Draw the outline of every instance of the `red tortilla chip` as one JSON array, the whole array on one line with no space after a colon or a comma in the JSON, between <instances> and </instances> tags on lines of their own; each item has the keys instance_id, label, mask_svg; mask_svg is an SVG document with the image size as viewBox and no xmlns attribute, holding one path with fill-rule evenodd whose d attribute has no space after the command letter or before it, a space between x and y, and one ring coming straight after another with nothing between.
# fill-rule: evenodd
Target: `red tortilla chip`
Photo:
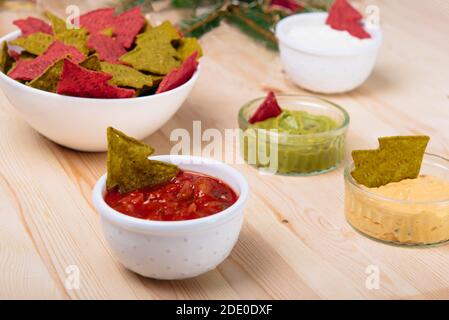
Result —
<instances>
[{"instance_id":1,"label":"red tortilla chip","mask_svg":"<svg viewBox=\"0 0 449 320\"><path fill-rule=\"evenodd\" d=\"M57 89L57 93L60 94L79 97L94 98L130 98L135 95L135 91L131 89L120 88L115 86L109 85L107 82L113 77L107 73L88 70L66 59L64 63L63 69Z\"/></svg>"},{"instance_id":2,"label":"red tortilla chip","mask_svg":"<svg viewBox=\"0 0 449 320\"><path fill-rule=\"evenodd\" d=\"M90 35L88 41L87 46L92 49L96 51L100 59L112 63L120 63L119 58L120 56L124 55L127 51L117 39L108 36L100 33Z\"/></svg>"},{"instance_id":3,"label":"red tortilla chip","mask_svg":"<svg viewBox=\"0 0 449 320\"><path fill-rule=\"evenodd\" d=\"M88 30L91 35L99 33L105 29L112 28L114 36L117 40L124 48L129 49L132 45L136 36L142 29L146 22L144 16L142 15L140 7L136 7L116 16L114 14L116 9L110 8L105 8L92 11L80 16L80 25Z\"/></svg>"},{"instance_id":4,"label":"red tortilla chip","mask_svg":"<svg viewBox=\"0 0 449 320\"><path fill-rule=\"evenodd\" d=\"M166 75L161 82L156 92L156 93L160 93L168 91L178 87L189 81L197 69L198 65L198 62L196 58L199 53L195 52L186 59L180 67L173 70Z\"/></svg>"},{"instance_id":5,"label":"red tortilla chip","mask_svg":"<svg viewBox=\"0 0 449 320\"><path fill-rule=\"evenodd\" d=\"M77 49L73 46L66 45L62 42L57 40L51 44L49 48L41 55L31 60L21 59L17 61L16 65L7 75L16 80L24 80L29 81L34 79L43 73L51 65L65 56L70 56L71 60L77 63L85 59L85 56Z\"/></svg>"},{"instance_id":6,"label":"red tortilla chip","mask_svg":"<svg viewBox=\"0 0 449 320\"><path fill-rule=\"evenodd\" d=\"M92 11L88 12L80 16L80 25L88 30L90 34L98 33L110 27L114 24L114 20L115 8L102 8Z\"/></svg>"},{"instance_id":7,"label":"red tortilla chip","mask_svg":"<svg viewBox=\"0 0 449 320\"><path fill-rule=\"evenodd\" d=\"M263 102L257 109L248 121L251 125L257 122L263 121L269 118L275 117L281 114L282 110L279 105L273 92L271 90Z\"/></svg>"},{"instance_id":8,"label":"red tortilla chip","mask_svg":"<svg viewBox=\"0 0 449 320\"><path fill-rule=\"evenodd\" d=\"M21 31L23 36L25 37L31 34L38 32L40 32L52 35L53 34L51 26L49 24L42 20L34 17L29 17L25 19L20 19L13 21L13 25L14 23Z\"/></svg>"},{"instance_id":9,"label":"red tortilla chip","mask_svg":"<svg viewBox=\"0 0 449 320\"><path fill-rule=\"evenodd\" d=\"M135 38L145 25L146 21L144 17L141 12L141 7L136 7L123 13L116 17L113 25L114 29L114 34L119 42L127 49L131 47L134 42Z\"/></svg>"},{"instance_id":10,"label":"red tortilla chip","mask_svg":"<svg viewBox=\"0 0 449 320\"><path fill-rule=\"evenodd\" d=\"M347 0L335 0L335 1L331 8L327 19L326 24L330 25L333 29L340 30L348 32L355 37L362 39L371 38L371 36L364 28L362 22L363 17L361 13L356 10Z\"/></svg>"}]
</instances>

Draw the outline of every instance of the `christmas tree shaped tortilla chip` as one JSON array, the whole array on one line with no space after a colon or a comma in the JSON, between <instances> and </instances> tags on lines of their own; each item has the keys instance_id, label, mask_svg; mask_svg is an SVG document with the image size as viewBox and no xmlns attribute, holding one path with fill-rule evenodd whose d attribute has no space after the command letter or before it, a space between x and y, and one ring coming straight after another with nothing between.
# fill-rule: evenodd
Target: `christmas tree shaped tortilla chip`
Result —
<instances>
[{"instance_id":1,"label":"christmas tree shaped tortilla chip","mask_svg":"<svg viewBox=\"0 0 449 320\"><path fill-rule=\"evenodd\" d=\"M48 48L53 42L54 40L53 36L45 33L40 32L36 32L25 37L21 37L14 40L10 41L10 44L13 45L18 46L22 48L27 52L36 55L40 55L45 52Z\"/></svg>"},{"instance_id":2,"label":"christmas tree shaped tortilla chip","mask_svg":"<svg viewBox=\"0 0 449 320\"><path fill-rule=\"evenodd\" d=\"M351 174L358 183L370 188L379 187L392 182L398 182L407 179L414 179L418 177L426 147L430 138L427 136L397 136L393 137L387 137L379 138L379 148L376 150L356 150L351 153L354 160L355 168Z\"/></svg>"},{"instance_id":3,"label":"christmas tree shaped tortilla chip","mask_svg":"<svg viewBox=\"0 0 449 320\"><path fill-rule=\"evenodd\" d=\"M138 70L157 74L164 75L174 68L178 67L180 63L176 58L178 54L171 44L167 43L161 43L154 41L155 42L148 43L144 46L138 46L121 57L120 61L132 66Z\"/></svg>"},{"instance_id":4,"label":"christmas tree shaped tortilla chip","mask_svg":"<svg viewBox=\"0 0 449 320\"><path fill-rule=\"evenodd\" d=\"M84 68L66 59L64 62L63 69L57 89L57 93L65 95L90 98L129 98L135 96L135 91L131 89L120 88L107 83L111 80L112 76L103 72L92 71Z\"/></svg>"},{"instance_id":5,"label":"christmas tree shaped tortilla chip","mask_svg":"<svg viewBox=\"0 0 449 320\"><path fill-rule=\"evenodd\" d=\"M107 63L108 62L101 62L101 70L104 72L112 75L112 79L109 81L110 84L119 86L128 87L139 89L143 88L144 86L151 87L153 84L152 78L150 75L146 75L130 67L123 65Z\"/></svg>"},{"instance_id":6,"label":"christmas tree shaped tortilla chip","mask_svg":"<svg viewBox=\"0 0 449 320\"><path fill-rule=\"evenodd\" d=\"M95 54L90 56L83 61L79 63L79 65L87 69L95 71L101 71L101 65L99 57Z\"/></svg>"},{"instance_id":7,"label":"christmas tree shaped tortilla chip","mask_svg":"<svg viewBox=\"0 0 449 320\"><path fill-rule=\"evenodd\" d=\"M123 55L127 53L127 52L120 42L116 39L99 33L90 35L87 44L88 47L95 50L101 60L106 61L112 63L120 63L119 58Z\"/></svg>"},{"instance_id":8,"label":"christmas tree shaped tortilla chip","mask_svg":"<svg viewBox=\"0 0 449 320\"><path fill-rule=\"evenodd\" d=\"M114 34L118 42L121 43L124 48L129 49L133 44L137 34L142 30L145 25L146 21L141 12L140 7L135 7L121 14L114 19Z\"/></svg>"},{"instance_id":9,"label":"christmas tree shaped tortilla chip","mask_svg":"<svg viewBox=\"0 0 449 320\"><path fill-rule=\"evenodd\" d=\"M87 29L91 35L98 34L103 34L109 36L115 36L117 42L121 44L123 48L129 49L133 45L136 35L142 30L146 23L146 21L141 12L140 7L135 7L117 16L114 15L115 10L111 8L105 8L86 13L80 17L80 25Z\"/></svg>"},{"instance_id":10,"label":"christmas tree shaped tortilla chip","mask_svg":"<svg viewBox=\"0 0 449 320\"><path fill-rule=\"evenodd\" d=\"M179 69L175 69L170 72L166 77L164 77L157 90L156 93L160 93L171 90L180 86L190 80L193 75L197 69L198 65L197 59L197 52L195 52L185 60Z\"/></svg>"},{"instance_id":11,"label":"christmas tree shaped tortilla chip","mask_svg":"<svg viewBox=\"0 0 449 320\"><path fill-rule=\"evenodd\" d=\"M197 59L198 59L203 55L202 53L202 49L197 39L195 38L182 38L180 41L180 45L177 49L177 50L182 61L183 61L193 54L195 52L199 53L198 54Z\"/></svg>"},{"instance_id":12,"label":"christmas tree shaped tortilla chip","mask_svg":"<svg viewBox=\"0 0 449 320\"><path fill-rule=\"evenodd\" d=\"M68 46L63 43L59 41L55 41L43 54L32 60L24 60L20 59L15 66L8 74L11 78L18 80L22 80L29 81L34 79L40 75L50 66L60 59L69 56L71 60L75 62L79 62L84 60L84 55L80 52L73 46Z\"/></svg>"},{"instance_id":13,"label":"christmas tree shaped tortilla chip","mask_svg":"<svg viewBox=\"0 0 449 320\"><path fill-rule=\"evenodd\" d=\"M279 105L273 92L271 90L263 102L256 110L253 115L252 115L248 121L249 123L253 124L257 122L263 121L269 118L275 117L279 115L282 111Z\"/></svg>"},{"instance_id":14,"label":"christmas tree shaped tortilla chip","mask_svg":"<svg viewBox=\"0 0 449 320\"><path fill-rule=\"evenodd\" d=\"M25 19L20 19L13 21L13 24L17 26L21 30L22 34L22 36L27 36L37 32L46 33L44 34L52 35L52 29L50 25L44 21L40 19L33 17L29 17Z\"/></svg>"},{"instance_id":15,"label":"christmas tree shaped tortilla chip","mask_svg":"<svg viewBox=\"0 0 449 320\"><path fill-rule=\"evenodd\" d=\"M6 41L2 43L2 46L0 54L0 72L2 72L5 74L9 73L8 72L11 68L14 62L14 60L10 55L8 51L8 46L6 42Z\"/></svg>"},{"instance_id":16,"label":"christmas tree shaped tortilla chip","mask_svg":"<svg viewBox=\"0 0 449 320\"><path fill-rule=\"evenodd\" d=\"M363 16L353 7L349 4L347 0L336 0L332 6L329 13L326 23L334 29L338 30L347 31L352 35L357 38L364 39L371 38L371 35L367 32L365 30L362 23Z\"/></svg>"},{"instance_id":17,"label":"christmas tree shaped tortilla chip","mask_svg":"<svg viewBox=\"0 0 449 320\"><path fill-rule=\"evenodd\" d=\"M115 8L101 8L96 10L88 12L80 16L79 21L81 26L87 29L90 34L100 33L106 29L110 28L114 24L114 20Z\"/></svg>"},{"instance_id":18,"label":"christmas tree shaped tortilla chip","mask_svg":"<svg viewBox=\"0 0 449 320\"><path fill-rule=\"evenodd\" d=\"M123 133L109 126L107 131L108 145L107 168L107 183L106 181L107 191L118 187L119 193L124 193L146 187L158 185L169 181L176 176L180 169L176 166L168 163L147 159L154 152L153 148L133 138L127 136Z\"/></svg>"},{"instance_id":19,"label":"christmas tree shaped tortilla chip","mask_svg":"<svg viewBox=\"0 0 449 320\"><path fill-rule=\"evenodd\" d=\"M153 28L149 28L143 33L137 36L136 44L139 46L145 46L146 44L155 42L155 41L167 44L171 44L173 42L180 40L180 35L177 29L168 21L164 21L163 23Z\"/></svg>"},{"instance_id":20,"label":"christmas tree shaped tortilla chip","mask_svg":"<svg viewBox=\"0 0 449 320\"><path fill-rule=\"evenodd\" d=\"M37 78L27 84L34 88L50 92L56 92L59 80L62 72L64 59L61 59L51 66L41 75Z\"/></svg>"}]
</instances>

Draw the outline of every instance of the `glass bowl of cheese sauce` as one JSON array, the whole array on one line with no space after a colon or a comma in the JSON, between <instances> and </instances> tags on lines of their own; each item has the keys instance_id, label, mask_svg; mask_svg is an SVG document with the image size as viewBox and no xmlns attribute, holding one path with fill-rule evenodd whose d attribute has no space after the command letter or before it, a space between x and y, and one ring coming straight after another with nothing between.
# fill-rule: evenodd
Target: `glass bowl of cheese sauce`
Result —
<instances>
[{"instance_id":1,"label":"glass bowl of cheese sauce","mask_svg":"<svg viewBox=\"0 0 449 320\"><path fill-rule=\"evenodd\" d=\"M268 173L306 176L324 173L335 169L344 160L346 133L350 121L349 114L341 107L327 100L312 96L292 95L276 95L277 100L282 110L280 115L252 124L248 121L265 98L260 98L250 101L241 108L238 115L239 125L242 130L241 143L241 151L246 162Z\"/></svg>"},{"instance_id":2,"label":"glass bowl of cheese sauce","mask_svg":"<svg viewBox=\"0 0 449 320\"><path fill-rule=\"evenodd\" d=\"M357 183L351 175L355 165L351 162L347 165L345 171L345 215L348 222L359 232L371 238L392 244L410 246L424 246L441 244L449 241L449 160L437 155L426 153L423 160L420 175L415 179L406 179L399 182L393 182L377 188L368 188Z\"/></svg>"}]
</instances>

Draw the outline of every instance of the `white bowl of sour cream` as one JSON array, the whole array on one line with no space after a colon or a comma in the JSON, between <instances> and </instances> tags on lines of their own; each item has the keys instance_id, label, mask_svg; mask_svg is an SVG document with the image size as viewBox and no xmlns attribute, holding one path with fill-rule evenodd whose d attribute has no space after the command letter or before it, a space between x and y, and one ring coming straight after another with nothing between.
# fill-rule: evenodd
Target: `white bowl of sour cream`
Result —
<instances>
[{"instance_id":1,"label":"white bowl of sour cream","mask_svg":"<svg viewBox=\"0 0 449 320\"><path fill-rule=\"evenodd\" d=\"M370 25L365 26L366 31L371 35L370 39L359 39L344 31L335 30L325 24L328 14L323 12L312 12L293 15L283 19L276 25L276 35L279 41L280 56L284 69L292 80L301 87L311 91L328 94L346 92L354 89L362 84L370 75L374 67L382 40L382 32L378 26Z\"/></svg>"}]
</instances>

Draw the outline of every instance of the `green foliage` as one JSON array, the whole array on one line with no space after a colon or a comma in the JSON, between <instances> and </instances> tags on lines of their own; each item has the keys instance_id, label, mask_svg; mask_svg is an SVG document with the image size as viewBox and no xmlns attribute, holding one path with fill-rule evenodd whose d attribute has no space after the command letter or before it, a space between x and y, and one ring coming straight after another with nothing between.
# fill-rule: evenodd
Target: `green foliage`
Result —
<instances>
[{"instance_id":1,"label":"green foliage","mask_svg":"<svg viewBox=\"0 0 449 320\"><path fill-rule=\"evenodd\" d=\"M253 3L247 5L231 6L229 9L230 14L226 17L228 22L234 25L247 34L255 39L260 41L265 44L268 48L277 50L277 41L272 31L272 29L279 18L280 11L273 11L269 12L265 11L261 4Z\"/></svg>"},{"instance_id":2,"label":"green foliage","mask_svg":"<svg viewBox=\"0 0 449 320\"><path fill-rule=\"evenodd\" d=\"M223 3L221 2L214 7L209 11L203 14L186 19L179 24L180 30L187 36L200 38L204 34L219 26L226 13L223 9ZM179 1L185 1L181 0Z\"/></svg>"}]
</instances>

